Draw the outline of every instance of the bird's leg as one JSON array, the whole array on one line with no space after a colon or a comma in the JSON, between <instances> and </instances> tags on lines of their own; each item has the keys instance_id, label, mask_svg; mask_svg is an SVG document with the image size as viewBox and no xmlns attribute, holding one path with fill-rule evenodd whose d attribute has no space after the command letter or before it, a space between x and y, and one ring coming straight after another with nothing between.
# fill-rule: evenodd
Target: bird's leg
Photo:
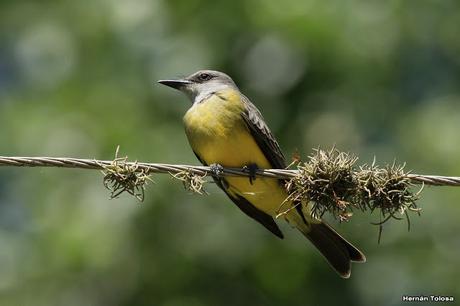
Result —
<instances>
[{"instance_id":1,"label":"bird's leg","mask_svg":"<svg viewBox=\"0 0 460 306\"><path fill-rule=\"evenodd\" d=\"M253 163L246 165L243 168L243 170L248 172L249 174L249 180L251 185L252 185L256 178L256 174L259 168L258 168L257 164Z\"/></svg>"},{"instance_id":2,"label":"bird's leg","mask_svg":"<svg viewBox=\"0 0 460 306\"><path fill-rule=\"evenodd\" d=\"M217 178L219 178L223 173L223 169L224 169L222 165L215 163L214 163L210 165L210 171L213 176Z\"/></svg>"}]
</instances>

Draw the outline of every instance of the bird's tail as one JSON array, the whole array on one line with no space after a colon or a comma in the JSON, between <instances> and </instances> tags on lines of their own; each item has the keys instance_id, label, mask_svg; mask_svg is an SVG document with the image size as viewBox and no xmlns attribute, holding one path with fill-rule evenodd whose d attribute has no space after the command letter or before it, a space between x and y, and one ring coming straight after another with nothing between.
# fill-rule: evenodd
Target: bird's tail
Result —
<instances>
[{"instance_id":1,"label":"bird's tail","mask_svg":"<svg viewBox=\"0 0 460 306\"><path fill-rule=\"evenodd\" d=\"M320 223L311 223L309 227L298 228L313 244L318 249L328 262L341 277L345 278L349 278L351 274L351 262L365 262L366 260L365 255L349 242L346 240L324 221Z\"/></svg>"}]
</instances>

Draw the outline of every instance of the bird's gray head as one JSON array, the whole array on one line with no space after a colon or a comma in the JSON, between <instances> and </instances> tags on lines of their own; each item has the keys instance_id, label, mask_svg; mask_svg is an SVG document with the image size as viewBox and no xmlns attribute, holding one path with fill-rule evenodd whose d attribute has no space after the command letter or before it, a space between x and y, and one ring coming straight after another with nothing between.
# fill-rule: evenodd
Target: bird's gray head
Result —
<instances>
[{"instance_id":1,"label":"bird's gray head","mask_svg":"<svg viewBox=\"0 0 460 306\"><path fill-rule=\"evenodd\" d=\"M187 95L193 103L200 101L207 96L215 92L227 89L237 89L237 87L231 78L226 74L218 71L210 70L201 70L196 72L185 78L169 80L159 80L158 82L162 84L173 88L179 90Z\"/></svg>"}]
</instances>

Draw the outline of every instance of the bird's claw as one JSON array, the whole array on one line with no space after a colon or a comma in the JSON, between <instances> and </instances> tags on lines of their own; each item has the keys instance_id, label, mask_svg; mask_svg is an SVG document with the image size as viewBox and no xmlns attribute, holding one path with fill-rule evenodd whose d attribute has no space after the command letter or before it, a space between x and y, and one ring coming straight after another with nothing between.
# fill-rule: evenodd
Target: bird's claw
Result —
<instances>
[{"instance_id":1,"label":"bird's claw","mask_svg":"<svg viewBox=\"0 0 460 306\"><path fill-rule=\"evenodd\" d=\"M222 165L215 163L210 165L210 170L211 174L215 177L220 177L223 173L223 169L224 169Z\"/></svg>"},{"instance_id":2,"label":"bird's claw","mask_svg":"<svg viewBox=\"0 0 460 306\"><path fill-rule=\"evenodd\" d=\"M249 180L251 185L254 183L252 182L256 180L256 175L259 168L258 167L255 163L251 163L253 164L245 165L243 168L244 171L249 173Z\"/></svg>"}]
</instances>

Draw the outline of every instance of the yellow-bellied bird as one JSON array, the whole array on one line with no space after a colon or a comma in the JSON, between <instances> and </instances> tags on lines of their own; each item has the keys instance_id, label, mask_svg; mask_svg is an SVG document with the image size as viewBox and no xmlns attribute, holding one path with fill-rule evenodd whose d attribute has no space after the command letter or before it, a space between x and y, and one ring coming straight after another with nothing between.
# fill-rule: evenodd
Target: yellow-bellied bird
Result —
<instances>
[{"instance_id":1,"label":"yellow-bellied bird","mask_svg":"<svg viewBox=\"0 0 460 306\"><path fill-rule=\"evenodd\" d=\"M184 116L185 130L190 144L197 158L205 165L246 168L253 174L257 168L286 168L286 162L278 144L259 111L241 92L229 76L221 72L209 70L202 70L182 79L168 80L159 80L160 83L179 90L188 96L193 104ZM278 237L283 239L283 235L273 218L277 213L281 204L287 196L283 181L271 178L250 179L243 177L215 177L217 184L243 212L260 223ZM351 271L351 262L365 262L365 255L342 237L333 229L323 221L311 215L307 205L296 205L297 209L292 209L285 217L289 224L295 227L316 246L332 267L344 278L349 278Z\"/></svg>"}]
</instances>

